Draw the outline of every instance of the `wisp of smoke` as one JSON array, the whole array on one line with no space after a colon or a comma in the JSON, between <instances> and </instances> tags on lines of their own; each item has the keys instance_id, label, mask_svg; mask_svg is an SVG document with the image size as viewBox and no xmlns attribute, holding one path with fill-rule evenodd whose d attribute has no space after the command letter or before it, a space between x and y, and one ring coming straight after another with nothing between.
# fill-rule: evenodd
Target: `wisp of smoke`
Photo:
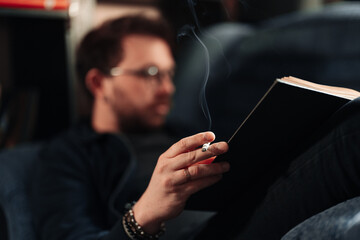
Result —
<instances>
[{"instance_id":1,"label":"wisp of smoke","mask_svg":"<svg viewBox=\"0 0 360 240\"><path fill-rule=\"evenodd\" d=\"M207 84L210 74L210 57L209 52L206 46L196 32L195 27L195 26L185 25L181 30L178 36L179 37L189 36L193 36L200 44L204 50L205 64L205 72L202 86L199 97L200 97L199 101L204 115L208 122L208 130L211 130L212 122L211 116L207 102L206 97L206 88ZM196 27L201 34L201 31L199 21L196 15L195 6L196 2L192 0L188 0L188 5L191 12L192 13Z\"/></svg>"}]
</instances>

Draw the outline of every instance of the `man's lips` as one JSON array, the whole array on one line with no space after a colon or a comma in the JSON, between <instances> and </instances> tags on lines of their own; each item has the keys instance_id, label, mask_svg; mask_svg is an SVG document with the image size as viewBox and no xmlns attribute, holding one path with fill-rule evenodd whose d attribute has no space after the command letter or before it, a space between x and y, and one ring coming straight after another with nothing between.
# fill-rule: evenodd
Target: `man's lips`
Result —
<instances>
[{"instance_id":1,"label":"man's lips","mask_svg":"<svg viewBox=\"0 0 360 240\"><path fill-rule=\"evenodd\" d=\"M154 104L154 108L155 112L159 114L160 115L167 115L170 110L171 104L171 102L169 101L160 101Z\"/></svg>"},{"instance_id":2,"label":"man's lips","mask_svg":"<svg viewBox=\"0 0 360 240\"><path fill-rule=\"evenodd\" d=\"M162 115L164 115L168 114L168 113L170 109L170 104L166 103L161 103L163 104L158 104L155 106L156 112Z\"/></svg>"}]
</instances>

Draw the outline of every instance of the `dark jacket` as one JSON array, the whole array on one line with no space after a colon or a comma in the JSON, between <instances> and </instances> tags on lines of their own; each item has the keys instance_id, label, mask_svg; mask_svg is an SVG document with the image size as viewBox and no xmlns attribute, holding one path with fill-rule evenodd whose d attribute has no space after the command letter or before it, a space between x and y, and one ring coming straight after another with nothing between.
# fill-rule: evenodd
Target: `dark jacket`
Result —
<instances>
[{"instance_id":1,"label":"dark jacket","mask_svg":"<svg viewBox=\"0 0 360 240\"><path fill-rule=\"evenodd\" d=\"M84 240L89 239L128 239L122 226L121 219L126 196L125 182L128 180L129 174L134 167L134 161L133 156L123 136L107 134L97 134L87 125L80 125L70 130L48 143L41 153L35 167L32 201L36 225L42 239L51 240L59 239L63 240L78 239Z\"/></svg>"}]
</instances>

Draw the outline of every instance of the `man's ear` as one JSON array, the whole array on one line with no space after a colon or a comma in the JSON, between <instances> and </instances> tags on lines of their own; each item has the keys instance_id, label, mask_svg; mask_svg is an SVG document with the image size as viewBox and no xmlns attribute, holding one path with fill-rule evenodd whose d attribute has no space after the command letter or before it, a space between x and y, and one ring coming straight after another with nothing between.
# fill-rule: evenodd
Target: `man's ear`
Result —
<instances>
[{"instance_id":1,"label":"man's ear","mask_svg":"<svg viewBox=\"0 0 360 240\"><path fill-rule=\"evenodd\" d=\"M95 99L97 97L102 97L99 95L103 95L103 82L105 78L104 74L97 69L93 68L94 69L90 69L86 75L85 80L86 86L90 92L91 92Z\"/></svg>"}]
</instances>

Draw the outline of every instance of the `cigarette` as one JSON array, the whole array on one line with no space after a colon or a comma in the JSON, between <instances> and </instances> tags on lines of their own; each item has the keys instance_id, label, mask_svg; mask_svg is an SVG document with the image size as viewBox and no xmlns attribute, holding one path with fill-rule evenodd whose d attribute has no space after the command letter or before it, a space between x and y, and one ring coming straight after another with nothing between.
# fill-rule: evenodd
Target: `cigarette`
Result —
<instances>
[{"instance_id":1,"label":"cigarette","mask_svg":"<svg viewBox=\"0 0 360 240\"><path fill-rule=\"evenodd\" d=\"M203 152L207 151L210 145L210 143L207 143L203 144L202 148L202 152Z\"/></svg>"}]
</instances>

